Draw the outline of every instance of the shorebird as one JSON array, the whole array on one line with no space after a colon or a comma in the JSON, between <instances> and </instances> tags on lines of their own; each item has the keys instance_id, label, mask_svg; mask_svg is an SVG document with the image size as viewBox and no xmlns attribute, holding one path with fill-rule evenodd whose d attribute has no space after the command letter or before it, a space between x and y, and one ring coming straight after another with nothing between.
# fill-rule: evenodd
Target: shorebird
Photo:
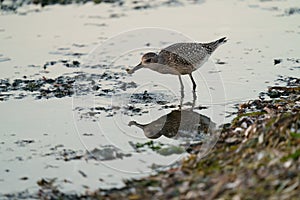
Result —
<instances>
[{"instance_id":1,"label":"shorebird","mask_svg":"<svg viewBox=\"0 0 300 200\"><path fill-rule=\"evenodd\" d=\"M192 73L203 65L207 61L210 56L217 48L219 46L227 41L225 36L224 37L215 41L207 43L176 43L169 46L161 50L158 54L153 52L149 52L143 55L140 62L137 66L132 69L126 69L128 74L132 74L136 71L142 68L148 68L154 71L164 74L169 74L178 75L181 86L182 92L184 87L182 82L181 75L189 75L193 85L193 91L197 90L196 89L196 84L194 79Z\"/></svg>"}]
</instances>

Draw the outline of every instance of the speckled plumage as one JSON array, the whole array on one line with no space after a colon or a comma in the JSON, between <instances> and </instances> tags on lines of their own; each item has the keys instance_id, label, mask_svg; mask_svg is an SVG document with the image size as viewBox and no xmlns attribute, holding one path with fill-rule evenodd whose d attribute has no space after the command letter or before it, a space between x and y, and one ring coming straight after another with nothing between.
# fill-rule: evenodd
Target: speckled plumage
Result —
<instances>
[{"instance_id":1,"label":"speckled plumage","mask_svg":"<svg viewBox=\"0 0 300 200\"><path fill-rule=\"evenodd\" d=\"M197 69L205 62L208 57L208 55L206 51L202 46L200 43L176 43L160 51L158 55L158 63L161 64L174 68L182 75L189 74Z\"/></svg>"}]
</instances>

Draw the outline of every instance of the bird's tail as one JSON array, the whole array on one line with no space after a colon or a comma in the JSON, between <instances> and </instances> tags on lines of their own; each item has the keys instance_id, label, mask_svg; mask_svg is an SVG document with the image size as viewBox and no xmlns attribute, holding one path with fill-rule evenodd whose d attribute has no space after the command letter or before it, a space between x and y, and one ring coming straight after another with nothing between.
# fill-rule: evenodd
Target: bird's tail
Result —
<instances>
[{"instance_id":1,"label":"bird's tail","mask_svg":"<svg viewBox=\"0 0 300 200\"><path fill-rule=\"evenodd\" d=\"M224 38L221 38L215 41L214 43L217 43L219 45L223 44L227 42L227 38L226 37L222 37Z\"/></svg>"}]
</instances>

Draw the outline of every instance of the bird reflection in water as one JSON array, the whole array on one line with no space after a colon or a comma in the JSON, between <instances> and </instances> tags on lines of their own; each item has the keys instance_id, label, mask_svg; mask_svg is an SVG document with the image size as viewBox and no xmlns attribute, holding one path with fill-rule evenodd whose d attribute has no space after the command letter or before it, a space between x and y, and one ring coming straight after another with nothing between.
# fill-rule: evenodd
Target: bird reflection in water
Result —
<instances>
[{"instance_id":1,"label":"bird reflection in water","mask_svg":"<svg viewBox=\"0 0 300 200\"><path fill-rule=\"evenodd\" d=\"M215 129L215 124L210 118L206 116L193 111L193 109L195 102L196 97L194 94L193 104L192 109L186 110L176 109L178 110L173 110L169 113L147 124L141 124L135 121L130 121L128 125L131 126L133 125L143 130L145 137L152 139L156 139L162 136L169 138L175 138L173 139L182 138L189 138L191 139L196 137L198 138L207 135L211 135Z\"/></svg>"}]
</instances>

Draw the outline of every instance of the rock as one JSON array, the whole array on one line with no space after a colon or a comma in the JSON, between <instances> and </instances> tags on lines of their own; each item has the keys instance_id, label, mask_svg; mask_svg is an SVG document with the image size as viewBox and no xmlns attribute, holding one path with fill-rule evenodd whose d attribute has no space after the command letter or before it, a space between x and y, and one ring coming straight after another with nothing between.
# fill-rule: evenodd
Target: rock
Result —
<instances>
[{"instance_id":1,"label":"rock","mask_svg":"<svg viewBox=\"0 0 300 200\"><path fill-rule=\"evenodd\" d=\"M274 65L276 65L282 62L282 59L274 59Z\"/></svg>"},{"instance_id":2,"label":"rock","mask_svg":"<svg viewBox=\"0 0 300 200\"><path fill-rule=\"evenodd\" d=\"M285 14L289 16L295 14L300 14L300 8L294 7L292 8L290 8L285 10Z\"/></svg>"}]
</instances>

